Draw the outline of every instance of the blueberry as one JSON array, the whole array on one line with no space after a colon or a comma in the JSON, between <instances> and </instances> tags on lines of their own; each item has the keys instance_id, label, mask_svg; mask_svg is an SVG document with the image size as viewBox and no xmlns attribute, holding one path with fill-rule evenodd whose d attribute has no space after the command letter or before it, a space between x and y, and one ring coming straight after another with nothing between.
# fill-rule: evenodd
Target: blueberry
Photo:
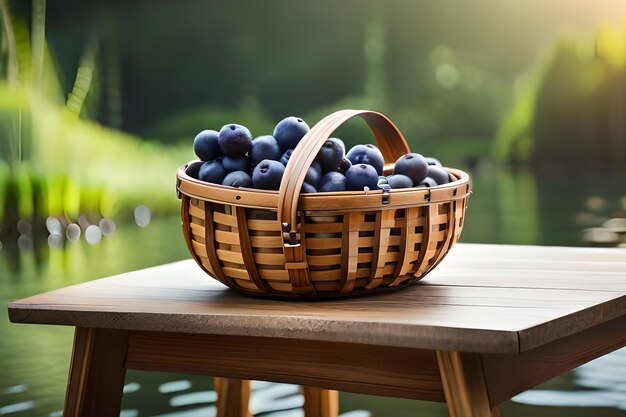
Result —
<instances>
[{"instance_id":1,"label":"blueberry","mask_svg":"<svg viewBox=\"0 0 626 417\"><path fill-rule=\"evenodd\" d=\"M213 160L222 155L222 151L219 146L218 141L218 132L213 130L204 130L195 137L193 145L195 154L197 155L200 160L205 161Z\"/></svg>"},{"instance_id":2,"label":"blueberry","mask_svg":"<svg viewBox=\"0 0 626 417\"><path fill-rule=\"evenodd\" d=\"M433 157L424 157L428 165L433 165L441 167L443 167L442 163L437 159Z\"/></svg>"},{"instance_id":3,"label":"blueberry","mask_svg":"<svg viewBox=\"0 0 626 417\"><path fill-rule=\"evenodd\" d=\"M225 170L228 173L236 171L248 171L250 167L250 163L249 158L245 156L237 158L228 156L223 156L222 163Z\"/></svg>"},{"instance_id":4,"label":"blueberry","mask_svg":"<svg viewBox=\"0 0 626 417\"><path fill-rule=\"evenodd\" d=\"M321 172L321 168L318 162L313 162L311 166L308 168L307 173L305 177L305 183L308 183L314 187L318 187L322 176Z\"/></svg>"},{"instance_id":5,"label":"blueberry","mask_svg":"<svg viewBox=\"0 0 626 417\"><path fill-rule=\"evenodd\" d=\"M282 155L280 158L280 162L285 166L286 166L293 152L293 149L287 149Z\"/></svg>"},{"instance_id":6,"label":"blueberry","mask_svg":"<svg viewBox=\"0 0 626 417\"><path fill-rule=\"evenodd\" d=\"M250 150L252 141L252 136L249 130L243 126L235 124L229 124L222 127L219 133L218 138L219 146L225 155L233 157L242 157Z\"/></svg>"},{"instance_id":7,"label":"blueberry","mask_svg":"<svg viewBox=\"0 0 626 417\"><path fill-rule=\"evenodd\" d=\"M344 157L340 163L338 169L338 171L344 174L345 176L345 174L352 165L352 164L349 159L347 159L344 155Z\"/></svg>"},{"instance_id":8,"label":"blueberry","mask_svg":"<svg viewBox=\"0 0 626 417\"><path fill-rule=\"evenodd\" d=\"M427 172L427 177L433 179L439 185L445 184L450 181L448 172L441 167L434 165L429 165Z\"/></svg>"},{"instance_id":9,"label":"blueberry","mask_svg":"<svg viewBox=\"0 0 626 417\"><path fill-rule=\"evenodd\" d=\"M383 175L384 163L384 159L382 154L378 148L370 143L365 145L357 145L351 148L346 156L353 165L360 164L367 164L374 167L379 175Z\"/></svg>"},{"instance_id":10,"label":"blueberry","mask_svg":"<svg viewBox=\"0 0 626 417\"><path fill-rule=\"evenodd\" d=\"M346 173L346 189L353 191L361 191L367 186L371 191L377 189L378 179L379 181L378 174L373 166L366 164L358 164L352 166Z\"/></svg>"},{"instance_id":11,"label":"blueberry","mask_svg":"<svg viewBox=\"0 0 626 417\"><path fill-rule=\"evenodd\" d=\"M286 151L288 149L294 149L302 138L310 129L308 125L300 118L293 116L284 119L279 122L274 129L273 136L277 141L282 151Z\"/></svg>"},{"instance_id":12,"label":"blueberry","mask_svg":"<svg viewBox=\"0 0 626 417\"><path fill-rule=\"evenodd\" d=\"M339 191L346 191L346 177L342 174L335 171L331 171L322 176L318 190L322 192Z\"/></svg>"},{"instance_id":13,"label":"blueberry","mask_svg":"<svg viewBox=\"0 0 626 417\"><path fill-rule=\"evenodd\" d=\"M434 187L438 185L436 182L436 181L429 177L425 177L417 186L418 187L428 187L426 188Z\"/></svg>"},{"instance_id":14,"label":"blueberry","mask_svg":"<svg viewBox=\"0 0 626 417\"><path fill-rule=\"evenodd\" d=\"M285 168L279 161L265 159L258 164L254 169L252 176L252 180L254 187L259 189L278 190L280 185Z\"/></svg>"},{"instance_id":15,"label":"blueberry","mask_svg":"<svg viewBox=\"0 0 626 417\"><path fill-rule=\"evenodd\" d=\"M408 176L401 174L395 174L387 177L388 185L393 189L405 188L409 188L413 187L413 181Z\"/></svg>"},{"instance_id":16,"label":"blueberry","mask_svg":"<svg viewBox=\"0 0 626 417\"><path fill-rule=\"evenodd\" d=\"M317 189L312 185L306 182L304 182L302 187L301 189L301 193L316 193L317 191Z\"/></svg>"},{"instance_id":17,"label":"blueberry","mask_svg":"<svg viewBox=\"0 0 626 417\"><path fill-rule=\"evenodd\" d=\"M282 153L277 141L273 136L267 135L258 137L253 140L249 154L250 160L253 166L255 166L264 159L277 160L281 158Z\"/></svg>"},{"instance_id":18,"label":"blueberry","mask_svg":"<svg viewBox=\"0 0 626 417\"><path fill-rule=\"evenodd\" d=\"M426 161L422 155L415 153L411 153L401 156L396 162L394 170L394 174L402 174L408 176L413 182L414 187L421 182L427 175L428 165Z\"/></svg>"},{"instance_id":19,"label":"blueberry","mask_svg":"<svg viewBox=\"0 0 626 417\"><path fill-rule=\"evenodd\" d=\"M339 138L329 138L324 143L316 156L315 161L319 163L324 173L337 170L345 155L345 145Z\"/></svg>"},{"instance_id":20,"label":"blueberry","mask_svg":"<svg viewBox=\"0 0 626 417\"><path fill-rule=\"evenodd\" d=\"M208 182L217 184L221 184L223 180L226 175L226 173L220 160L211 160L213 161L208 161L203 164L202 165L199 170L198 177L200 180Z\"/></svg>"},{"instance_id":21,"label":"blueberry","mask_svg":"<svg viewBox=\"0 0 626 417\"><path fill-rule=\"evenodd\" d=\"M188 175L193 178L198 178L199 170L200 168L203 164L203 162L194 162L187 166L187 167L185 171L187 175Z\"/></svg>"},{"instance_id":22,"label":"blueberry","mask_svg":"<svg viewBox=\"0 0 626 417\"><path fill-rule=\"evenodd\" d=\"M237 187L243 187L252 188L252 180L247 172L241 171L234 171L226 175L222 182L222 185Z\"/></svg>"}]
</instances>

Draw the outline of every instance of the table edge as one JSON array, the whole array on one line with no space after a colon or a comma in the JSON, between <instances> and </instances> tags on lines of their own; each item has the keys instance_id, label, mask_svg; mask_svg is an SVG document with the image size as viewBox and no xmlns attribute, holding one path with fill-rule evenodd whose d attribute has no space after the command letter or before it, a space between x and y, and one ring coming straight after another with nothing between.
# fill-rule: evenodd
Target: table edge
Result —
<instances>
[{"instance_id":1,"label":"table edge","mask_svg":"<svg viewBox=\"0 0 626 417\"><path fill-rule=\"evenodd\" d=\"M213 334L258 337L267 337L332 342L367 344L396 347L461 351L480 353L519 353L519 335L517 331L458 328L363 322L355 323L348 332L343 325L331 320L316 318L299 318L280 316L273 317L272 325L260 327L255 319L239 315L187 315L186 321L182 322L176 313L155 313L125 312L118 314L109 311L61 310L51 310L52 305L40 306L9 303L8 308L10 322L18 324L34 324L108 328L124 330L161 331L184 333ZM385 326L387 334L373 337L363 330L371 330L372 325ZM459 344L458 338L448 334L448 330L457 334L472 332L471 343L466 340ZM36 319L32 314L36 310Z\"/></svg>"}]
</instances>

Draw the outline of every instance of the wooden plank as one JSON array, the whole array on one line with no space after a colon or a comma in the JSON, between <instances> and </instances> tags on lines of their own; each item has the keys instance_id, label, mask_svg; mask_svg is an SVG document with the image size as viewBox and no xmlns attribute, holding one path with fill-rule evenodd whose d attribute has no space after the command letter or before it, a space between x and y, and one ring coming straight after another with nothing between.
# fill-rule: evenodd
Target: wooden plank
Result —
<instances>
[{"instance_id":1,"label":"wooden plank","mask_svg":"<svg viewBox=\"0 0 626 417\"><path fill-rule=\"evenodd\" d=\"M516 289L518 288L591 291L617 291L622 292L626 291L623 287L626 282L624 274L617 272L590 272L561 270L563 271L552 271L516 270L499 269L477 271L470 268L461 268L453 270L442 264L441 269L437 268L428 274L423 284L428 285L450 287L456 286L491 287ZM584 282L589 279L593 279L593 285Z\"/></svg>"},{"instance_id":2,"label":"wooden plank","mask_svg":"<svg viewBox=\"0 0 626 417\"><path fill-rule=\"evenodd\" d=\"M450 417L492 417L492 409L489 399L482 366L479 355L466 353L443 351L437 351L437 355L445 397Z\"/></svg>"},{"instance_id":3,"label":"wooden plank","mask_svg":"<svg viewBox=\"0 0 626 417\"><path fill-rule=\"evenodd\" d=\"M462 244L454 246L457 253L456 259L483 259L487 258L504 260L505 259L522 259L536 261L552 261L558 263L565 261L605 262L613 262L622 263L626 262L623 249L617 248L596 248L568 247L550 246L516 245L472 244Z\"/></svg>"},{"instance_id":4,"label":"wooden plank","mask_svg":"<svg viewBox=\"0 0 626 417\"><path fill-rule=\"evenodd\" d=\"M217 417L251 417L248 407L251 390L250 389L250 381L246 380L230 378L214 378L215 389L218 395L217 402Z\"/></svg>"},{"instance_id":5,"label":"wooden plank","mask_svg":"<svg viewBox=\"0 0 626 417\"><path fill-rule=\"evenodd\" d=\"M250 338L234 336L185 334L132 331L130 337L126 366L130 369L190 373L232 378L245 378L297 384L366 394L391 396L438 401L444 401L435 352L428 350L374 346L355 344L262 338Z\"/></svg>"},{"instance_id":6,"label":"wooden plank","mask_svg":"<svg viewBox=\"0 0 626 417\"><path fill-rule=\"evenodd\" d=\"M126 352L128 337L127 331L78 327L75 332L74 344L69 374L63 416L68 417L119 417L125 374L124 360Z\"/></svg>"},{"instance_id":7,"label":"wooden plank","mask_svg":"<svg viewBox=\"0 0 626 417\"><path fill-rule=\"evenodd\" d=\"M491 354L482 356L487 384L489 388L490 398L494 405L505 401L522 392L596 358L626 346L626 317L622 316L607 323L545 345L535 349L516 355Z\"/></svg>"},{"instance_id":8,"label":"wooden plank","mask_svg":"<svg viewBox=\"0 0 626 417\"><path fill-rule=\"evenodd\" d=\"M304 404L303 408L305 417L337 417L339 412L338 398L338 391L334 390L328 390L307 386L303 386L302 389L304 397Z\"/></svg>"},{"instance_id":9,"label":"wooden plank","mask_svg":"<svg viewBox=\"0 0 626 417\"><path fill-rule=\"evenodd\" d=\"M71 287L63 290L63 298L58 299L46 297L41 309L30 302L27 309L13 309L11 315L13 321L32 320L63 324L98 325L102 327L121 326L127 328L165 331L175 329L191 332L224 332L232 334L265 335L267 331L276 336L291 337L289 332L281 326L291 326L300 336L330 340L349 341L355 336L359 342L436 348L444 345L458 348L463 347L480 351L492 343L492 349L508 347L504 351L518 351L518 332L530 327L532 333L539 330L535 327L550 317L564 316L591 303L603 303L616 297L620 293L521 290L514 294L506 289L465 287L445 288L419 285L396 293L338 303L333 301L312 303L279 303L268 300L254 300L221 290L211 291L213 284L207 277L197 282L195 291L182 280L165 284L150 278L156 288L129 285L129 280L120 281L117 285L108 285L105 293L99 290L85 292L85 287ZM322 316L333 320L331 324L309 335L302 334L309 329L318 328ZM620 299L610 305L617 308L613 315L619 313ZM567 326L559 326L558 331L574 331ZM492 334L489 329L510 333L497 335ZM373 328L370 324L378 322L385 325ZM574 325L579 321L574 317L569 319ZM552 337L549 333L537 337ZM169 285L167 296L162 294ZM602 320L596 313L593 319ZM63 302L64 306L53 304ZM588 325L581 321L580 326Z\"/></svg>"},{"instance_id":10,"label":"wooden plank","mask_svg":"<svg viewBox=\"0 0 626 417\"><path fill-rule=\"evenodd\" d=\"M513 274L508 266L492 267L487 260L483 269L462 268L460 259L485 252L492 246L478 245L482 250L477 252L473 245L456 245L446 259L422 282L402 290L369 297L317 302L284 302L240 296L209 277L191 261L180 262L69 287L9 304L10 319L16 322L146 330L276 337L489 353L514 353L531 349L626 314L626 269L620 269L623 250L573 249L578 259L570 270L568 260L557 270L558 259L569 257L567 250L558 247L552 267L541 270L518 268ZM513 260L533 256L545 248L492 245L495 253ZM598 273L592 268L580 279L576 268L586 252L590 259L598 259ZM285 279L285 271L260 269L259 274L265 279L280 281ZM244 269L232 271L241 282L250 281ZM337 287L335 282L319 282L319 290ZM369 269L357 268L357 280L367 275ZM314 271L315 279L324 279L325 271ZM606 263L616 268L616 272L602 271ZM460 264L451 269L449 259Z\"/></svg>"}]
</instances>

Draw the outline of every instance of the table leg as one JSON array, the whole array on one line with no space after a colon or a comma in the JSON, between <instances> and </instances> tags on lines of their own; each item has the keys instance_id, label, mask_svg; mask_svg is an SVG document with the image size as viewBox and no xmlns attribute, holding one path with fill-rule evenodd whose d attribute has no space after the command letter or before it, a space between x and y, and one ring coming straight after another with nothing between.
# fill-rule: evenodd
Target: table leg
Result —
<instances>
[{"instance_id":1,"label":"table leg","mask_svg":"<svg viewBox=\"0 0 626 417\"><path fill-rule=\"evenodd\" d=\"M231 378L220 378L216 377L214 380L215 389L218 395L217 406L217 417L251 417L248 407L250 394L250 381L246 380Z\"/></svg>"},{"instance_id":2,"label":"table leg","mask_svg":"<svg viewBox=\"0 0 626 417\"><path fill-rule=\"evenodd\" d=\"M120 330L76 327L64 408L64 417L118 417L120 412L125 373L124 363L128 344L128 332Z\"/></svg>"},{"instance_id":3,"label":"table leg","mask_svg":"<svg viewBox=\"0 0 626 417\"><path fill-rule=\"evenodd\" d=\"M444 393L450 417L499 417L498 409L491 407L481 361L480 356L476 354L444 351L437 351L437 355Z\"/></svg>"},{"instance_id":4,"label":"table leg","mask_svg":"<svg viewBox=\"0 0 626 417\"><path fill-rule=\"evenodd\" d=\"M330 390L307 386L302 386L302 390L304 395L304 413L305 417L338 417L338 391Z\"/></svg>"}]
</instances>

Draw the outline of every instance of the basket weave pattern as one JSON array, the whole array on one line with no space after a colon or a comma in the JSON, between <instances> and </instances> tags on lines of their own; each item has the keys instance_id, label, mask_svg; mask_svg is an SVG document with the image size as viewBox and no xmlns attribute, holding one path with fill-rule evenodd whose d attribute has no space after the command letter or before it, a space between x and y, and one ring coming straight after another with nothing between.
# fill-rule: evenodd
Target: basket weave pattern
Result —
<instances>
[{"instance_id":1,"label":"basket weave pattern","mask_svg":"<svg viewBox=\"0 0 626 417\"><path fill-rule=\"evenodd\" d=\"M447 169L457 180L444 186L426 189L391 190L386 203L382 203L380 190L370 192L326 193L296 195L293 214L281 208L286 197L275 192L238 189L200 182L187 176L182 168L178 174L178 188L182 202L182 225L188 247L198 264L209 274L230 287L249 294L289 298L322 298L360 294L386 288L404 286L419 280L440 261L459 238L463 227L469 189L469 178L462 171ZM281 221L291 216L297 218L289 228ZM288 242L295 237L298 241L295 245ZM402 147L392 153L405 153ZM311 131L319 131L317 124ZM326 128L327 136L333 131Z\"/></svg>"},{"instance_id":2,"label":"basket weave pattern","mask_svg":"<svg viewBox=\"0 0 626 417\"><path fill-rule=\"evenodd\" d=\"M306 216L301 227L305 237L306 259L315 290L320 293L350 293L356 290L407 284L418 280L443 258L454 242L459 239L463 225L466 199L446 203L430 204L426 206L341 214L336 216ZM183 196L183 223L190 232L191 249L198 263L211 275L230 287L258 294L269 292L291 294L292 286L284 262L282 233L276 229L276 212L241 208ZM253 259L246 262L242 248L250 251Z\"/></svg>"}]
</instances>

